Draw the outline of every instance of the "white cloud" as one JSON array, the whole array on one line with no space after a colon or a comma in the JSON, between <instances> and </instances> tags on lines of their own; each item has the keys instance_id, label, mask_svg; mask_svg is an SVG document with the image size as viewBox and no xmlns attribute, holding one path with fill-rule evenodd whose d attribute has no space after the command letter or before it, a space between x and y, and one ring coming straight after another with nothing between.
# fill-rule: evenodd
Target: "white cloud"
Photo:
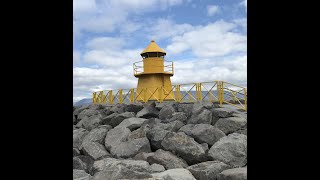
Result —
<instances>
[{"instance_id":1,"label":"white cloud","mask_svg":"<svg viewBox=\"0 0 320 180\"><path fill-rule=\"evenodd\" d=\"M73 64L78 64L76 63L80 62L80 52L75 50L73 50Z\"/></svg>"},{"instance_id":2,"label":"white cloud","mask_svg":"<svg viewBox=\"0 0 320 180\"><path fill-rule=\"evenodd\" d=\"M237 27L237 25L233 23L229 23L222 20L203 26L197 27L193 30L187 32L182 35L173 37L172 39L172 43L167 46L168 53L176 54L180 54L188 50L192 51L195 56L203 58L222 56L228 55L234 53L242 52L246 52L247 44L247 39L245 35L238 33L233 32Z\"/></svg>"},{"instance_id":3,"label":"white cloud","mask_svg":"<svg viewBox=\"0 0 320 180\"><path fill-rule=\"evenodd\" d=\"M213 15L218 13L219 11L219 6L213 5L208 5L207 8L207 12L208 16L213 16Z\"/></svg>"}]
</instances>

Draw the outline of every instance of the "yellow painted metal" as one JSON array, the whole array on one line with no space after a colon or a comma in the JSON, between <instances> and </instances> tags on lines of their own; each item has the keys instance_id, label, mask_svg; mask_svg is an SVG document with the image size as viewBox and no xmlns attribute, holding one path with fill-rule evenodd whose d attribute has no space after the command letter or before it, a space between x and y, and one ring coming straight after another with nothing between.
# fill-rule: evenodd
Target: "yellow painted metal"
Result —
<instances>
[{"instance_id":1,"label":"yellow painted metal","mask_svg":"<svg viewBox=\"0 0 320 180\"><path fill-rule=\"evenodd\" d=\"M110 90L109 93L109 104L113 104L113 99L112 90Z\"/></svg>"},{"instance_id":2,"label":"yellow painted metal","mask_svg":"<svg viewBox=\"0 0 320 180\"><path fill-rule=\"evenodd\" d=\"M165 51L156 44L154 40L152 40L150 44L143 50L144 51L140 53L142 54L150 52L157 52L166 53Z\"/></svg>"},{"instance_id":3,"label":"yellow painted metal","mask_svg":"<svg viewBox=\"0 0 320 180\"><path fill-rule=\"evenodd\" d=\"M92 98L93 102L92 100L93 104L97 104L97 100L96 93L95 91L93 94L93 100Z\"/></svg>"},{"instance_id":4,"label":"yellow painted metal","mask_svg":"<svg viewBox=\"0 0 320 180\"><path fill-rule=\"evenodd\" d=\"M135 99L134 96L134 89L132 89L134 88L130 89L130 102L133 103Z\"/></svg>"},{"instance_id":5,"label":"yellow painted metal","mask_svg":"<svg viewBox=\"0 0 320 180\"><path fill-rule=\"evenodd\" d=\"M121 88L118 93L119 93L119 103L122 104L123 103L123 99L122 90Z\"/></svg>"},{"instance_id":6,"label":"yellow painted metal","mask_svg":"<svg viewBox=\"0 0 320 180\"><path fill-rule=\"evenodd\" d=\"M175 85L176 94L175 98L176 96L176 101L179 102L182 100L182 96L180 90L180 85Z\"/></svg>"}]
</instances>

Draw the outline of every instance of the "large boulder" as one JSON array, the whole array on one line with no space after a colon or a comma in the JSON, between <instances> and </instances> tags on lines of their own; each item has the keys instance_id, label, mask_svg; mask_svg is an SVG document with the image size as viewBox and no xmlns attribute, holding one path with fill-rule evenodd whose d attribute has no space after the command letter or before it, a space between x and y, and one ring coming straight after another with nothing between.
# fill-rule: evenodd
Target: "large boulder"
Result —
<instances>
[{"instance_id":1,"label":"large boulder","mask_svg":"<svg viewBox=\"0 0 320 180\"><path fill-rule=\"evenodd\" d=\"M153 164L150 166L153 173L156 173L165 171L165 170L164 166L163 166L159 164L153 163L155 164Z\"/></svg>"},{"instance_id":2,"label":"large boulder","mask_svg":"<svg viewBox=\"0 0 320 180\"><path fill-rule=\"evenodd\" d=\"M109 128L105 127L99 127L97 128L92 130L88 133L83 140L83 142L96 142L102 144L104 143L104 139L106 135L109 130Z\"/></svg>"},{"instance_id":3,"label":"large boulder","mask_svg":"<svg viewBox=\"0 0 320 180\"><path fill-rule=\"evenodd\" d=\"M184 168L186 168L188 165L185 160L182 159L171 153L171 152L160 149L159 148L156 152L151 155L147 157L147 161L151 164L157 163L158 164L162 165L167 169Z\"/></svg>"},{"instance_id":4,"label":"large boulder","mask_svg":"<svg viewBox=\"0 0 320 180\"><path fill-rule=\"evenodd\" d=\"M128 141L127 142L129 134L130 136L131 131L127 128L123 127L118 127L120 128L115 128L109 131L105 139L105 146L108 151L114 156L118 158L126 158L133 157L137 154L141 152L151 152L149 141L146 137L135 139Z\"/></svg>"},{"instance_id":5,"label":"large boulder","mask_svg":"<svg viewBox=\"0 0 320 180\"><path fill-rule=\"evenodd\" d=\"M117 104L113 105L109 110L108 109L109 113L116 113L120 114L126 112L125 110L126 106L126 104Z\"/></svg>"},{"instance_id":6,"label":"large boulder","mask_svg":"<svg viewBox=\"0 0 320 180\"><path fill-rule=\"evenodd\" d=\"M92 172L93 165L94 161L93 159L87 156L81 155L80 156L74 157L73 160L73 169L76 169L83 170L87 173L91 174Z\"/></svg>"},{"instance_id":7,"label":"large boulder","mask_svg":"<svg viewBox=\"0 0 320 180\"><path fill-rule=\"evenodd\" d=\"M222 172L222 171L230 168L230 166L222 162L216 161L207 161L205 162L204 162L187 167L187 168L193 175L197 180L216 180L217 177L220 172Z\"/></svg>"},{"instance_id":8,"label":"large boulder","mask_svg":"<svg viewBox=\"0 0 320 180\"><path fill-rule=\"evenodd\" d=\"M78 149L74 148L73 149L73 158L75 156L79 156L80 155L80 151Z\"/></svg>"},{"instance_id":9,"label":"large boulder","mask_svg":"<svg viewBox=\"0 0 320 180\"><path fill-rule=\"evenodd\" d=\"M212 120L212 112L213 104L211 103L199 102L195 102L197 103L194 103L192 111L192 115L190 119L188 119L187 123L190 124L211 124Z\"/></svg>"},{"instance_id":10,"label":"large boulder","mask_svg":"<svg viewBox=\"0 0 320 180\"><path fill-rule=\"evenodd\" d=\"M247 124L245 124L245 125L240 128L240 129L235 132L237 133L247 135Z\"/></svg>"},{"instance_id":11,"label":"large boulder","mask_svg":"<svg viewBox=\"0 0 320 180\"><path fill-rule=\"evenodd\" d=\"M153 156L154 154L154 152L149 153L141 152L142 153L138 153L138 154L134 156L133 160L140 160L147 161L147 159L149 156Z\"/></svg>"},{"instance_id":12,"label":"large boulder","mask_svg":"<svg viewBox=\"0 0 320 180\"><path fill-rule=\"evenodd\" d=\"M177 103L177 108L178 112L182 112L185 113L185 114L187 117L188 120L191 116L192 115L193 103L179 103L178 105Z\"/></svg>"},{"instance_id":13,"label":"large boulder","mask_svg":"<svg viewBox=\"0 0 320 180\"><path fill-rule=\"evenodd\" d=\"M170 131L159 128L153 128L153 129L147 132L147 137L150 141L150 145L153 151L158 150L156 149L161 149L163 148L161 144L163 140Z\"/></svg>"},{"instance_id":14,"label":"large boulder","mask_svg":"<svg viewBox=\"0 0 320 180\"><path fill-rule=\"evenodd\" d=\"M179 129L180 132L183 132L188 135L192 137L199 143L206 143L210 146L211 146L221 138L225 136L225 134L219 129L211 125L205 124L187 124Z\"/></svg>"},{"instance_id":15,"label":"large boulder","mask_svg":"<svg viewBox=\"0 0 320 180\"><path fill-rule=\"evenodd\" d=\"M83 119L85 117L89 117L91 116L100 114L101 113L97 110L93 109L84 109L84 110L80 112L77 116L77 118L79 121Z\"/></svg>"},{"instance_id":16,"label":"large boulder","mask_svg":"<svg viewBox=\"0 0 320 180\"><path fill-rule=\"evenodd\" d=\"M129 118L122 121L117 127L124 127L130 129L132 131L138 129L147 119L143 118L139 118L131 117L133 118Z\"/></svg>"},{"instance_id":17,"label":"large boulder","mask_svg":"<svg viewBox=\"0 0 320 180\"><path fill-rule=\"evenodd\" d=\"M146 125L143 125L139 128L131 132L131 133L128 137L128 141L135 139L144 138L142 137L147 137L147 134L150 130L150 126L148 124L144 124Z\"/></svg>"},{"instance_id":18,"label":"large boulder","mask_svg":"<svg viewBox=\"0 0 320 180\"><path fill-rule=\"evenodd\" d=\"M125 108L125 112L134 112L136 114L143 109L143 105L141 104L128 104Z\"/></svg>"},{"instance_id":19,"label":"large boulder","mask_svg":"<svg viewBox=\"0 0 320 180\"><path fill-rule=\"evenodd\" d=\"M102 122L102 115L100 114L94 114L96 115L89 116L85 116L78 122L76 126L79 127L86 128L84 129L90 130L95 128L102 124L103 120Z\"/></svg>"},{"instance_id":20,"label":"large boulder","mask_svg":"<svg viewBox=\"0 0 320 180\"><path fill-rule=\"evenodd\" d=\"M223 107L224 108L214 108L212 112L213 117L212 118L212 125L216 125L214 124L221 118L225 118L232 117L235 112L232 109Z\"/></svg>"},{"instance_id":21,"label":"large boulder","mask_svg":"<svg viewBox=\"0 0 320 180\"><path fill-rule=\"evenodd\" d=\"M155 107L155 103L153 102L154 103L146 104L145 103L145 107L142 110L137 113L136 117L141 118L147 118L147 119L151 118L155 117L153 118L158 118L159 114L159 110Z\"/></svg>"},{"instance_id":22,"label":"large boulder","mask_svg":"<svg viewBox=\"0 0 320 180\"><path fill-rule=\"evenodd\" d=\"M95 142L88 141L84 141L80 149L83 154L88 156L95 160L101 159L106 157L110 157L110 155L102 144Z\"/></svg>"},{"instance_id":23,"label":"large boulder","mask_svg":"<svg viewBox=\"0 0 320 180\"><path fill-rule=\"evenodd\" d=\"M218 160L227 164L233 167L242 167L246 165L247 163L247 136L242 134L234 133L233 134L229 134L228 136L223 137L211 147L208 153L208 156L213 160Z\"/></svg>"},{"instance_id":24,"label":"large boulder","mask_svg":"<svg viewBox=\"0 0 320 180\"><path fill-rule=\"evenodd\" d=\"M163 120L169 119L173 117L173 113L177 111L177 105L174 103L166 103L161 109L159 113L159 117L162 121Z\"/></svg>"},{"instance_id":25,"label":"large boulder","mask_svg":"<svg viewBox=\"0 0 320 180\"><path fill-rule=\"evenodd\" d=\"M97 172L93 177L92 180L110 180L129 179L145 179L152 178L151 174L146 172L141 172L132 170L128 168L124 165L122 164L118 164L118 165L110 167L105 170Z\"/></svg>"},{"instance_id":26,"label":"large boulder","mask_svg":"<svg viewBox=\"0 0 320 180\"><path fill-rule=\"evenodd\" d=\"M74 169L73 170L73 180L91 180L91 175L82 170Z\"/></svg>"},{"instance_id":27,"label":"large boulder","mask_svg":"<svg viewBox=\"0 0 320 180\"><path fill-rule=\"evenodd\" d=\"M185 125L187 122L187 117L185 113L183 112L174 112L172 115L172 117L168 119L167 119L161 121L166 123L169 122L178 121L176 120L183 122Z\"/></svg>"},{"instance_id":28,"label":"large boulder","mask_svg":"<svg viewBox=\"0 0 320 180\"><path fill-rule=\"evenodd\" d=\"M73 114L77 119L78 116L83 110L88 109L89 105L82 105L84 106L75 107L74 112L73 110Z\"/></svg>"},{"instance_id":29,"label":"large boulder","mask_svg":"<svg viewBox=\"0 0 320 180\"><path fill-rule=\"evenodd\" d=\"M245 118L239 117L230 117L226 118L220 118L215 124L215 126L221 130L226 134L229 134L234 132L238 130L243 126L246 125L247 121Z\"/></svg>"},{"instance_id":30,"label":"large boulder","mask_svg":"<svg viewBox=\"0 0 320 180\"><path fill-rule=\"evenodd\" d=\"M228 169L223 171L219 174L217 179L220 180L247 180L247 167L242 167L244 168L240 168Z\"/></svg>"},{"instance_id":31,"label":"large boulder","mask_svg":"<svg viewBox=\"0 0 320 180\"><path fill-rule=\"evenodd\" d=\"M103 121L104 124L111 125L113 127L115 127L119 125L123 120L133 117L135 117L135 116L134 112L123 112L125 113L117 114L119 113L114 113L104 118Z\"/></svg>"},{"instance_id":32,"label":"large boulder","mask_svg":"<svg viewBox=\"0 0 320 180\"><path fill-rule=\"evenodd\" d=\"M90 133L85 129L81 128L79 129L73 130L73 148L79 149L83 141L83 140L88 133Z\"/></svg>"},{"instance_id":33,"label":"large boulder","mask_svg":"<svg viewBox=\"0 0 320 180\"><path fill-rule=\"evenodd\" d=\"M170 169L160 173L154 173L152 174L153 178L157 179L170 180L196 180L194 176L193 176L191 172L186 169L181 168L178 168L174 169Z\"/></svg>"},{"instance_id":34,"label":"large boulder","mask_svg":"<svg viewBox=\"0 0 320 180\"><path fill-rule=\"evenodd\" d=\"M183 159L190 165L202 162L206 160L206 153L202 146L193 139L192 137L188 136L183 132L176 133L172 132L170 132L163 140L161 144L164 149L170 151L179 156Z\"/></svg>"}]
</instances>

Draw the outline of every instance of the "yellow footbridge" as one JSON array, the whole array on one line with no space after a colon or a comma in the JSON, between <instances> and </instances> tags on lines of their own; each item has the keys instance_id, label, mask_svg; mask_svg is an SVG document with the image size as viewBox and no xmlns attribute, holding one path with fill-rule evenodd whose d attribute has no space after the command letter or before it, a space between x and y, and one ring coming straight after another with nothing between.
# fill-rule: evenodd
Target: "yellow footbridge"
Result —
<instances>
[{"instance_id":1,"label":"yellow footbridge","mask_svg":"<svg viewBox=\"0 0 320 180\"><path fill-rule=\"evenodd\" d=\"M210 82L193 83L185 84L181 84L173 85L169 87L154 87L144 88L137 91L137 88L99 91L93 93L93 104L110 104L110 105L119 103L120 104L126 103L127 104L131 103L142 102L155 101L160 103L169 101L180 102L194 102L201 101L217 103L221 106L224 104L228 104L236 107L245 111L247 110L247 89L243 87L237 85L222 81L214 81Z\"/></svg>"}]
</instances>

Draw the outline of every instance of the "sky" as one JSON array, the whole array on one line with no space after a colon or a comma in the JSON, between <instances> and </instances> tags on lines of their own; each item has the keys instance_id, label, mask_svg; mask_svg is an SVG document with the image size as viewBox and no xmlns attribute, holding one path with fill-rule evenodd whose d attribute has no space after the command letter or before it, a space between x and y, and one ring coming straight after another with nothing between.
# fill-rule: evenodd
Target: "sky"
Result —
<instances>
[{"instance_id":1,"label":"sky","mask_svg":"<svg viewBox=\"0 0 320 180\"><path fill-rule=\"evenodd\" d=\"M140 53L154 40L167 53L165 60L174 61L174 76L170 78L173 84L213 81L217 80L229 82L246 87L247 83L247 0L73 0L73 102L86 98L91 98L93 92L104 90L136 88L138 80L133 74L133 63L142 60Z\"/></svg>"}]
</instances>

